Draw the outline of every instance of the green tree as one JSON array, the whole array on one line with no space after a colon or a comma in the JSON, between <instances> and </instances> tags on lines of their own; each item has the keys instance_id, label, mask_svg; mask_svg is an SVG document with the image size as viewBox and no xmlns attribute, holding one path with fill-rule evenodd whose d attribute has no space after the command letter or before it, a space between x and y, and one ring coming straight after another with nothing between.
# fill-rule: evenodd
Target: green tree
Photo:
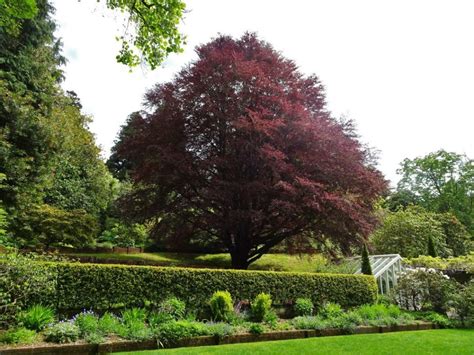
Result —
<instances>
[{"instance_id":1,"label":"green tree","mask_svg":"<svg viewBox=\"0 0 474 355\"><path fill-rule=\"evenodd\" d=\"M33 244L44 241L49 244L62 242L54 239L64 235L63 244L73 244L68 233L59 233L53 237L51 231L66 228L67 218L77 219L79 224L86 220L92 227L110 206L115 181L108 172L100 156L92 134L88 128L89 118L80 113L80 100L72 92L64 93L59 84L62 79L61 64L65 62L60 52L61 44L54 36L55 23L51 16L54 11L48 0L37 0L35 16L14 16L4 9L7 2L0 2L0 16L14 22L16 31L7 31L5 27L0 28L0 173L6 175L4 186L0 191L0 198L8 215L10 235L13 235L18 244ZM79 225L78 236L79 244L91 237ZM50 220L41 224L37 217L41 214ZM76 221L69 221L72 226Z\"/></svg>"},{"instance_id":2,"label":"green tree","mask_svg":"<svg viewBox=\"0 0 474 355\"><path fill-rule=\"evenodd\" d=\"M441 213L447 212L451 212L464 224L471 235L474 235L474 164L473 160L464 155L440 150L422 157L419 157L412 160L406 159L402 162L401 167L398 171L402 176L397 188L396 197L403 195L405 199L411 199L411 201L422 206L429 211Z\"/></svg>"},{"instance_id":3,"label":"green tree","mask_svg":"<svg viewBox=\"0 0 474 355\"><path fill-rule=\"evenodd\" d=\"M17 20L24 19L30 19L34 17L38 11L35 0L0 0L0 28L4 31L8 33L14 35L19 33L20 27L20 22Z\"/></svg>"},{"instance_id":4,"label":"green tree","mask_svg":"<svg viewBox=\"0 0 474 355\"><path fill-rule=\"evenodd\" d=\"M68 211L44 204L31 209L25 219L28 223L31 229L31 238L22 244L39 244L47 247L52 246L66 246L79 247L86 246L92 243L98 232L97 220L82 210L76 210Z\"/></svg>"},{"instance_id":5,"label":"green tree","mask_svg":"<svg viewBox=\"0 0 474 355\"><path fill-rule=\"evenodd\" d=\"M10 19L17 21L18 33L12 33L4 30L0 31L0 172L6 175L5 186L0 192L0 197L9 215L11 228L15 228L23 224L17 217L22 213L27 213L28 206L42 202L42 194L48 178L51 159L55 153L48 125L53 104L59 92L59 82L62 76L59 66L63 61L59 51L59 44L53 34L55 25L50 16L52 9L46 0L38 0L36 16L30 19ZM4 11L1 16L6 16Z\"/></svg>"},{"instance_id":6,"label":"green tree","mask_svg":"<svg viewBox=\"0 0 474 355\"><path fill-rule=\"evenodd\" d=\"M364 244L362 249L361 260L361 273L367 275L373 275L369 257L369 253L366 244Z\"/></svg>"},{"instance_id":7,"label":"green tree","mask_svg":"<svg viewBox=\"0 0 474 355\"><path fill-rule=\"evenodd\" d=\"M88 128L91 119L81 114L77 99L60 96L52 111L52 122L47 126L56 145L55 149L56 153L52 160L50 169L52 173L45 190L44 202L66 210L72 210L81 209L97 217L104 213L108 208L115 196L113 191L115 182L100 156L100 149L96 146L94 137Z\"/></svg>"},{"instance_id":8,"label":"green tree","mask_svg":"<svg viewBox=\"0 0 474 355\"><path fill-rule=\"evenodd\" d=\"M178 26L185 9L185 3L180 0L106 0L107 7L113 10L118 10L129 15L127 22L126 31L121 36L117 37L122 46L119 53L116 57L117 61L130 67L134 67L144 62L154 69L161 64L166 57L171 53L177 53L182 52L182 46L185 40L184 36L179 33Z\"/></svg>"},{"instance_id":9,"label":"green tree","mask_svg":"<svg viewBox=\"0 0 474 355\"><path fill-rule=\"evenodd\" d=\"M425 211L422 207L411 206L396 212L386 212L383 217L381 226L372 234L371 240L377 252L390 254L397 253L405 257L415 257L426 254L428 241L430 235L440 255L444 257L449 255L450 252L446 245L445 236L441 222L437 219L435 214Z\"/></svg>"}]
</instances>

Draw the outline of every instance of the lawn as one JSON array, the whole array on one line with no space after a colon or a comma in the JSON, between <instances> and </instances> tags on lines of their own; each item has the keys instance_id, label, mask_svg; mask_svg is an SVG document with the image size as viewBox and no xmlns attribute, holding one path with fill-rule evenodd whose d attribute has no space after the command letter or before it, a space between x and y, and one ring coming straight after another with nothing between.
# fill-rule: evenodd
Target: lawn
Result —
<instances>
[{"instance_id":1,"label":"lawn","mask_svg":"<svg viewBox=\"0 0 474 355\"><path fill-rule=\"evenodd\" d=\"M74 253L73 256L84 257L94 257L99 259L135 261L143 261L157 265L162 266L198 267L215 268L230 268L230 254L201 254L161 252L159 253L116 254L108 253ZM276 254L266 254L261 259L250 265L250 269L257 270L291 271L298 272L349 272L350 270L344 265L337 266L328 263L324 257L320 255L298 255Z\"/></svg>"},{"instance_id":2,"label":"lawn","mask_svg":"<svg viewBox=\"0 0 474 355\"><path fill-rule=\"evenodd\" d=\"M436 330L372 334L303 339L280 341L199 347L193 348L165 349L150 351L123 353L121 355L132 354L180 355L197 354L201 355L212 354L236 354L243 355L266 354L313 354L317 353L324 354L375 354L379 355L388 354L465 354L474 355L474 330L450 330Z\"/></svg>"}]
</instances>

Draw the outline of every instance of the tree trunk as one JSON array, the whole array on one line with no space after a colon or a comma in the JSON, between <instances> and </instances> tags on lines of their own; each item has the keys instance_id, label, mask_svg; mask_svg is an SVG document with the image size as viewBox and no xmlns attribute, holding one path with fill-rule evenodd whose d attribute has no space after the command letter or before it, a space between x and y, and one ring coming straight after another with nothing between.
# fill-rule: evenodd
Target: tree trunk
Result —
<instances>
[{"instance_id":1,"label":"tree trunk","mask_svg":"<svg viewBox=\"0 0 474 355\"><path fill-rule=\"evenodd\" d=\"M247 260L248 254L249 253L245 253L240 250L234 250L236 251L231 251L231 264L233 269L242 269L244 270L248 269L249 263Z\"/></svg>"}]
</instances>

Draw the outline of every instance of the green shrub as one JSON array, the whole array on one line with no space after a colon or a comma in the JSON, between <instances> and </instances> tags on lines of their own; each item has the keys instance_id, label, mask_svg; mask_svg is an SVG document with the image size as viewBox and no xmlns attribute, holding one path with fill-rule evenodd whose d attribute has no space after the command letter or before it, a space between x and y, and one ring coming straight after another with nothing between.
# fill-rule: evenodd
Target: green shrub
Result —
<instances>
[{"instance_id":1,"label":"green shrub","mask_svg":"<svg viewBox=\"0 0 474 355\"><path fill-rule=\"evenodd\" d=\"M272 300L270 295L265 293L259 293L255 298L251 304L251 315L253 320L257 322L262 322L267 314L271 309L272 304Z\"/></svg>"},{"instance_id":2,"label":"green shrub","mask_svg":"<svg viewBox=\"0 0 474 355\"><path fill-rule=\"evenodd\" d=\"M105 340L104 336L99 332L93 332L95 333L90 333L88 334L84 337L85 341L91 344L99 344L104 342Z\"/></svg>"},{"instance_id":3,"label":"green shrub","mask_svg":"<svg viewBox=\"0 0 474 355\"><path fill-rule=\"evenodd\" d=\"M35 331L24 328L18 328L14 329L10 329L0 335L0 343L13 344L31 344L36 340L37 336Z\"/></svg>"},{"instance_id":4,"label":"green shrub","mask_svg":"<svg viewBox=\"0 0 474 355\"><path fill-rule=\"evenodd\" d=\"M120 323L119 319L114 315L108 312L107 312L99 319L98 324L98 329L101 333L105 335L114 334L119 334L122 326Z\"/></svg>"},{"instance_id":5,"label":"green shrub","mask_svg":"<svg viewBox=\"0 0 474 355\"><path fill-rule=\"evenodd\" d=\"M398 305L404 309L418 311L428 311L433 310L439 313L445 313L449 309L454 297L457 287L455 282L450 280L449 277L433 269L427 269L422 268L418 269L406 269L404 273L399 277L397 285L394 290L394 294Z\"/></svg>"},{"instance_id":6,"label":"green shrub","mask_svg":"<svg viewBox=\"0 0 474 355\"><path fill-rule=\"evenodd\" d=\"M45 305L55 305L57 272L55 268L36 262L41 257L35 254L24 254L14 251L9 251L0 255L0 327L12 325L17 323L20 310L34 304L41 303Z\"/></svg>"},{"instance_id":7,"label":"green shrub","mask_svg":"<svg viewBox=\"0 0 474 355\"><path fill-rule=\"evenodd\" d=\"M150 326L150 327L155 328L161 324L167 322L174 320L176 320L169 314L161 312L153 312L148 315L148 322Z\"/></svg>"},{"instance_id":8,"label":"green shrub","mask_svg":"<svg viewBox=\"0 0 474 355\"><path fill-rule=\"evenodd\" d=\"M314 308L314 306L310 298L298 298L295 303L294 306L294 311L297 316L311 316L313 312Z\"/></svg>"},{"instance_id":9,"label":"green shrub","mask_svg":"<svg viewBox=\"0 0 474 355\"><path fill-rule=\"evenodd\" d=\"M460 270L465 271L469 273L474 274L474 250L470 254L456 257L442 258L438 257L424 256L420 256L416 258L408 259L404 259L404 263L414 267L419 267L432 268L440 270Z\"/></svg>"},{"instance_id":10,"label":"green shrub","mask_svg":"<svg viewBox=\"0 0 474 355\"><path fill-rule=\"evenodd\" d=\"M127 339L137 341L147 340L153 338L153 333L146 325L143 321L137 318L129 318L125 323L125 327L119 335Z\"/></svg>"},{"instance_id":11,"label":"green shrub","mask_svg":"<svg viewBox=\"0 0 474 355\"><path fill-rule=\"evenodd\" d=\"M128 307L140 306L147 300L162 301L173 295L196 308L204 308L215 290L228 290L236 300L252 299L262 291L274 295L274 303L283 304L302 295L310 298L315 305L321 305L326 301L337 303L344 307L351 307L374 302L377 294L377 286L374 277L363 275L338 275L261 271L219 270L180 268L163 268L144 266L77 264L60 263L49 265L57 271L57 294L51 302L58 305L59 310L86 309L107 310L118 304Z\"/></svg>"},{"instance_id":12,"label":"green shrub","mask_svg":"<svg viewBox=\"0 0 474 355\"><path fill-rule=\"evenodd\" d=\"M40 305L34 305L29 308L24 312L20 315L20 320L24 327L31 330L40 331L44 329L48 325L54 321L54 312L51 308Z\"/></svg>"},{"instance_id":13,"label":"green shrub","mask_svg":"<svg viewBox=\"0 0 474 355\"><path fill-rule=\"evenodd\" d=\"M175 342L180 339L188 338L205 335L209 335L209 328L204 324L199 322L183 320L178 321L172 321L164 323L159 326L156 331L156 335L157 339L165 345L168 345Z\"/></svg>"},{"instance_id":14,"label":"green shrub","mask_svg":"<svg viewBox=\"0 0 474 355\"><path fill-rule=\"evenodd\" d=\"M327 302L329 303L325 303L321 309L318 314L321 318L326 319L333 319L338 317L342 315L343 314L343 310L341 306L339 304L335 303Z\"/></svg>"},{"instance_id":15,"label":"green shrub","mask_svg":"<svg viewBox=\"0 0 474 355\"><path fill-rule=\"evenodd\" d=\"M453 297L454 302L453 303L454 308L462 326L467 327L474 327L474 280L471 280L467 285L460 287L460 289Z\"/></svg>"},{"instance_id":16,"label":"green shrub","mask_svg":"<svg viewBox=\"0 0 474 355\"><path fill-rule=\"evenodd\" d=\"M215 322L208 322L210 323L206 323L207 329L207 333L208 335L212 335L220 339L233 334L235 333L235 330L233 326L229 324L221 322L213 323Z\"/></svg>"},{"instance_id":17,"label":"green shrub","mask_svg":"<svg viewBox=\"0 0 474 355\"><path fill-rule=\"evenodd\" d=\"M278 317L275 311L276 310L270 309L265 314L263 318L263 322L270 326L273 329L277 326L278 322Z\"/></svg>"},{"instance_id":18,"label":"green shrub","mask_svg":"<svg viewBox=\"0 0 474 355\"><path fill-rule=\"evenodd\" d=\"M442 328L449 328L453 325L452 324L451 320L447 317L438 313L434 312L426 312L419 315L419 318L437 325L438 326Z\"/></svg>"},{"instance_id":19,"label":"green shrub","mask_svg":"<svg viewBox=\"0 0 474 355\"><path fill-rule=\"evenodd\" d=\"M375 305L364 305L360 307L355 311L361 316L363 320L374 320L385 317L389 317L396 318L400 316L402 312L397 306L393 305L374 304Z\"/></svg>"},{"instance_id":20,"label":"green shrub","mask_svg":"<svg viewBox=\"0 0 474 355\"><path fill-rule=\"evenodd\" d=\"M90 311L86 311L77 315L73 319L74 323L79 329L80 336L85 338L87 336L99 332L99 319L97 315Z\"/></svg>"},{"instance_id":21,"label":"green shrub","mask_svg":"<svg viewBox=\"0 0 474 355\"><path fill-rule=\"evenodd\" d=\"M233 303L231 295L228 291L216 291L209 300L209 304L213 318L214 320L219 321L226 321L230 318L233 313Z\"/></svg>"},{"instance_id":22,"label":"green shrub","mask_svg":"<svg viewBox=\"0 0 474 355\"><path fill-rule=\"evenodd\" d=\"M355 329L360 323L361 318L355 313L352 312L348 313L343 313L336 317L327 319L327 327L339 329L348 334L353 333Z\"/></svg>"},{"instance_id":23,"label":"green shrub","mask_svg":"<svg viewBox=\"0 0 474 355\"><path fill-rule=\"evenodd\" d=\"M252 323L249 327L248 329L249 333L256 335L260 335L260 334L264 333L265 329L263 325L258 323Z\"/></svg>"},{"instance_id":24,"label":"green shrub","mask_svg":"<svg viewBox=\"0 0 474 355\"><path fill-rule=\"evenodd\" d=\"M160 304L159 311L162 313L170 315L170 316L176 320L183 319L185 315L186 309L186 303L175 297L172 297L165 300Z\"/></svg>"},{"instance_id":25,"label":"green shrub","mask_svg":"<svg viewBox=\"0 0 474 355\"><path fill-rule=\"evenodd\" d=\"M60 322L53 325L47 328L44 332L44 337L47 342L63 343L76 342L79 338L80 332L79 327L72 322L67 321L65 322Z\"/></svg>"},{"instance_id":26,"label":"green shrub","mask_svg":"<svg viewBox=\"0 0 474 355\"><path fill-rule=\"evenodd\" d=\"M324 329L328 327L327 321L318 316L303 316L299 317L295 317L291 322L296 329L310 329L319 330Z\"/></svg>"},{"instance_id":27,"label":"green shrub","mask_svg":"<svg viewBox=\"0 0 474 355\"><path fill-rule=\"evenodd\" d=\"M137 321L138 322L144 323L146 319L146 310L142 308L141 308L133 307L135 308L128 309L122 312L122 319L124 324L126 325L129 323Z\"/></svg>"}]
</instances>

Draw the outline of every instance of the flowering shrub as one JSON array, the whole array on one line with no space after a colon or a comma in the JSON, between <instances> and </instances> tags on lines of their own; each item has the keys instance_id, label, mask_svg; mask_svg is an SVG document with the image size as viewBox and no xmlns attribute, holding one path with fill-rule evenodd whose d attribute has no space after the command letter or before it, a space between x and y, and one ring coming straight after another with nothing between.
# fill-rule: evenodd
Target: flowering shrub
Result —
<instances>
[{"instance_id":1,"label":"flowering shrub","mask_svg":"<svg viewBox=\"0 0 474 355\"><path fill-rule=\"evenodd\" d=\"M424 310L433 310L437 312L444 313L448 310L450 301L451 301L455 290L455 283L450 280L448 276L431 268L408 268L401 274L394 292L394 296L397 303L401 308L417 311Z\"/></svg>"}]
</instances>

